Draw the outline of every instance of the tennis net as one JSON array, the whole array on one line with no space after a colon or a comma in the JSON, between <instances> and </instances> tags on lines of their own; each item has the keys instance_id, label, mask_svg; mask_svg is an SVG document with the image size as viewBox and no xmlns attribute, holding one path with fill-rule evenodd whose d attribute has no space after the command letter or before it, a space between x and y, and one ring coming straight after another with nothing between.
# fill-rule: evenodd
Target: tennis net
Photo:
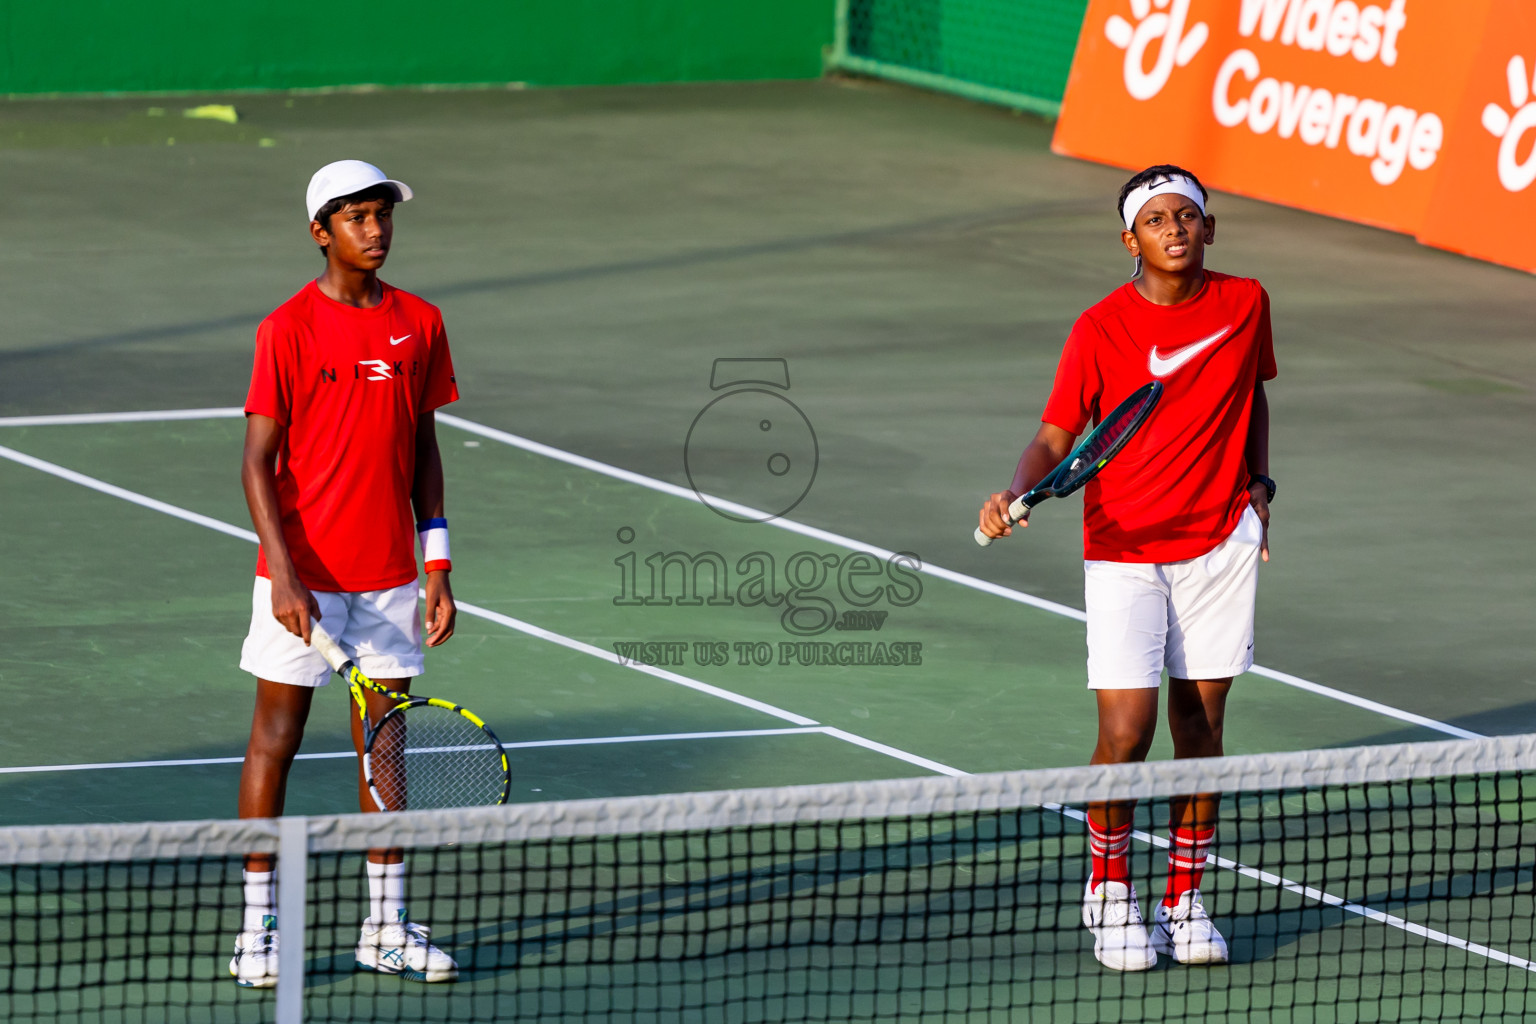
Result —
<instances>
[{"instance_id":1,"label":"tennis net","mask_svg":"<svg viewBox=\"0 0 1536 1024\"><path fill-rule=\"evenodd\" d=\"M1534 1012L1535 736L1102 767L380 815L0 830L0 1018L9 1021L619 1021L628 1022L1277 1020L1282 1021L1520 1020ZM1206 905L1232 947L1230 964L1117 974L1098 965L1080 914L1087 860L1082 809L1089 800L1138 799L1132 869L1149 919L1167 869L1163 824L1170 796L1198 792L1223 793L1214 857L1203 884ZM460 965L456 983L431 985L356 971L352 954L368 901L359 851L386 846L408 850L411 914ZM226 966L241 913L240 854L279 854L282 975L277 991L236 988Z\"/></svg>"},{"instance_id":2,"label":"tennis net","mask_svg":"<svg viewBox=\"0 0 1536 1024\"><path fill-rule=\"evenodd\" d=\"M1054 117L1059 112L1088 0L837 0L834 41L826 61L829 70L879 77Z\"/></svg>"}]
</instances>

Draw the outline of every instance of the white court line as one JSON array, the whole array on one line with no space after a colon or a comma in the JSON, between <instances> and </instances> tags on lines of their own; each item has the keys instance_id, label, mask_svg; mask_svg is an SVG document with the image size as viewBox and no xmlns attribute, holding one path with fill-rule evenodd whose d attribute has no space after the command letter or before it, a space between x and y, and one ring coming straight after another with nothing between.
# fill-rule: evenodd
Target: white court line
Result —
<instances>
[{"instance_id":1,"label":"white court line","mask_svg":"<svg viewBox=\"0 0 1536 1024\"><path fill-rule=\"evenodd\" d=\"M133 492L0 445L0 457L13 461L122 500L253 543L259 542L254 532Z\"/></svg>"},{"instance_id":2,"label":"white court line","mask_svg":"<svg viewBox=\"0 0 1536 1024\"><path fill-rule=\"evenodd\" d=\"M437 421L510 446L629 483L697 503L703 500L694 491L480 424L438 410ZM1483 734L1256 664L1248 672L1294 688L1450 736L1469 739L1482 738ZM0 418L0 426L127 422L239 417L244 415L242 408L223 408ZM104 483L2 447L0 455L109 494L254 542L254 534ZM918 570L940 579L1078 621L1087 619L1083 611L940 566L922 563ZM868 553L887 560L897 553L784 518L772 518L767 524L810 538ZM752 519L763 520L767 514L739 504L712 497L709 503Z\"/></svg>"},{"instance_id":3,"label":"white court line","mask_svg":"<svg viewBox=\"0 0 1536 1024\"><path fill-rule=\"evenodd\" d=\"M844 741L927 769L936 773L956 777L971 774L964 771L876 741L833 727L823 727L822 731L828 735Z\"/></svg>"},{"instance_id":4,"label":"white court line","mask_svg":"<svg viewBox=\"0 0 1536 1024\"><path fill-rule=\"evenodd\" d=\"M137 422L152 422L225 418L244 418L243 409L230 407L219 408L101 413L66 414L8 417L0 417L0 427L40 426Z\"/></svg>"},{"instance_id":5,"label":"white court line","mask_svg":"<svg viewBox=\"0 0 1536 1024\"><path fill-rule=\"evenodd\" d=\"M702 732L546 740L542 741L530 741L502 744L507 749L513 749L653 742L793 735L825 733L828 729L818 726L747 730L726 730Z\"/></svg>"},{"instance_id":6,"label":"white court line","mask_svg":"<svg viewBox=\"0 0 1536 1024\"><path fill-rule=\"evenodd\" d=\"M560 739L503 743L503 748L508 750L557 747L734 738L827 733L825 726L777 729L741 730ZM242 764L244 757L227 757L4 767L0 767L0 774L31 774L91 770L148 768ZM356 758L356 751L305 753L297 754L295 760L320 760Z\"/></svg>"},{"instance_id":7,"label":"white court line","mask_svg":"<svg viewBox=\"0 0 1536 1024\"><path fill-rule=\"evenodd\" d=\"M818 726L816 720L777 707L773 705L657 667L641 664L629 659L619 657L614 651L600 648L537 626L522 620L468 603L455 602L459 611L496 623L545 641L639 672L803 726Z\"/></svg>"},{"instance_id":8,"label":"white court line","mask_svg":"<svg viewBox=\"0 0 1536 1024\"><path fill-rule=\"evenodd\" d=\"M1260 871L1223 858L1212 857L1213 864L1364 918L1503 963L1536 971L1536 965L1510 954L1372 909L1272 873ZM461 604L460 610L579 651L784 719L815 727L813 720L665 670L635 664L615 654L489 610ZM254 535L226 524L102 482L0 446L0 455L117 497L231 535L255 541ZM825 726L803 730L821 733L950 776L968 775L966 771L835 728ZM1137 830L1134 834L1139 841L1166 848L1168 840ZM1058 806L1048 808L1073 819L1084 820L1084 812ZM352 752L336 754L299 755L313 759L354 756ZM170 764L229 763L230 758L205 761L164 762ZM872 552L881 550L839 538L829 542L849 544ZM824 540L837 535L815 531ZM71 766L58 766L56 770L71 770ZM543 741L554 745L561 741Z\"/></svg>"}]
</instances>

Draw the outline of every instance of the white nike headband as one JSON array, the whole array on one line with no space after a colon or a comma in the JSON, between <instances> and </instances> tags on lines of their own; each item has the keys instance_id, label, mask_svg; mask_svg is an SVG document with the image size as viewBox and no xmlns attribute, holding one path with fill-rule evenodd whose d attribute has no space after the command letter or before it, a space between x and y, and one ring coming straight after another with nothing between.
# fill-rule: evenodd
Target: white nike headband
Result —
<instances>
[{"instance_id":1,"label":"white nike headband","mask_svg":"<svg viewBox=\"0 0 1536 1024\"><path fill-rule=\"evenodd\" d=\"M1153 198L1159 195L1172 193L1181 195L1193 201L1203 216L1206 215L1205 201L1199 186L1193 180L1183 176L1170 176L1161 181L1143 185L1128 196L1122 209L1126 230L1132 230L1136 218L1147 203Z\"/></svg>"}]
</instances>

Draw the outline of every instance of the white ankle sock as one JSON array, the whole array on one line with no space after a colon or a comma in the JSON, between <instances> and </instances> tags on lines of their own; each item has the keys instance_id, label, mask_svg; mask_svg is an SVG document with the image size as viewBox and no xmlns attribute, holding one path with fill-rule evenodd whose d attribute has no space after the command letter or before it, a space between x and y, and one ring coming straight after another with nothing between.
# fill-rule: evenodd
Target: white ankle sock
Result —
<instances>
[{"instance_id":1,"label":"white ankle sock","mask_svg":"<svg viewBox=\"0 0 1536 1024\"><path fill-rule=\"evenodd\" d=\"M369 922L377 925L406 921L405 892L405 863L381 864L368 861L366 865L369 890Z\"/></svg>"},{"instance_id":2,"label":"white ankle sock","mask_svg":"<svg viewBox=\"0 0 1536 1024\"><path fill-rule=\"evenodd\" d=\"M276 908L275 871L260 872L243 870L244 908L242 929L246 931L258 931L276 928Z\"/></svg>"}]
</instances>

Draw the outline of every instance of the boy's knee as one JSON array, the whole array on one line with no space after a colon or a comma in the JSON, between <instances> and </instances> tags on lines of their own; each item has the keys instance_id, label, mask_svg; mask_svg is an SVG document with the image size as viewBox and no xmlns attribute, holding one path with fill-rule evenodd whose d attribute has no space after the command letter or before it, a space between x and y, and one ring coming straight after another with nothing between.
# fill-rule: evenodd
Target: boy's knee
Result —
<instances>
[{"instance_id":1,"label":"boy's knee","mask_svg":"<svg viewBox=\"0 0 1536 1024\"><path fill-rule=\"evenodd\" d=\"M302 741L302 731L282 728L253 729L250 753L254 756L272 758L287 763L294 759Z\"/></svg>"},{"instance_id":2,"label":"boy's knee","mask_svg":"<svg viewBox=\"0 0 1536 1024\"><path fill-rule=\"evenodd\" d=\"M1171 715L1169 724L1176 755L1181 756L1209 756L1220 752L1222 748L1222 724L1218 721L1213 723L1204 714Z\"/></svg>"},{"instance_id":3,"label":"boy's knee","mask_svg":"<svg viewBox=\"0 0 1536 1024\"><path fill-rule=\"evenodd\" d=\"M291 761L296 754L302 742L304 731L304 719L285 715L258 715L252 725L250 746L253 754Z\"/></svg>"},{"instance_id":4,"label":"boy's knee","mask_svg":"<svg viewBox=\"0 0 1536 1024\"><path fill-rule=\"evenodd\" d=\"M1103 722L1099 730L1099 746L1101 756L1108 758L1111 763L1120 763L1144 760L1152 744L1154 727L1144 727L1138 722Z\"/></svg>"}]
</instances>

